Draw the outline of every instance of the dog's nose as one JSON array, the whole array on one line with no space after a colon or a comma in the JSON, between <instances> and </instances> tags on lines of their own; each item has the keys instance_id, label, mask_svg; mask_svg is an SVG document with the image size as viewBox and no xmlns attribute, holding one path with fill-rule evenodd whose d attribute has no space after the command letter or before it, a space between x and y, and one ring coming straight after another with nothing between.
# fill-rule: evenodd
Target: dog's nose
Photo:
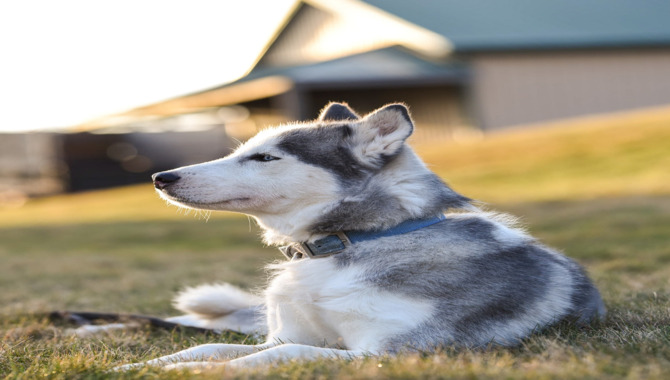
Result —
<instances>
[{"instance_id":1,"label":"dog's nose","mask_svg":"<svg viewBox=\"0 0 670 380\"><path fill-rule=\"evenodd\" d=\"M156 173L151 176L153 180L155 188L161 190L172 184L181 178L181 177L176 174L168 172L159 172L161 173Z\"/></svg>"}]
</instances>

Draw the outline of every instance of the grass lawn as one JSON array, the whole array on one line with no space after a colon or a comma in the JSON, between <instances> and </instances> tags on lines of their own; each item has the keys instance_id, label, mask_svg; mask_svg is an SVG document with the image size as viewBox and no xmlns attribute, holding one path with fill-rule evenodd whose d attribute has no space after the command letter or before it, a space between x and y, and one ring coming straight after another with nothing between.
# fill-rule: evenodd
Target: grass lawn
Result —
<instances>
[{"instance_id":1,"label":"grass lawn","mask_svg":"<svg viewBox=\"0 0 670 380\"><path fill-rule=\"evenodd\" d=\"M475 351L446 349L438 353L337 362L289 363L276 367L240 373L224 372L205 374L165 372L149 368L126 374L107 374L106 369L118 364L142 361L205 342L244 342L254 338L230 334L219 336L182 331L156 331L145 328L84 339L67 336L67 326L50 324L43 313L58 309L135 312L163 316L173 315L169 299L182 286L222 280L245 287L258 287L266 283L262 264L282 258L277 250L260 246L257 227L245 217L226 214L188 215L164 204L147 185L34 200L19 209L0 210L0 378L94 379L99 378L348 378L599 378L670 378L670 126L670 109L614 117L573 122L541 130L513 131L463 145L450 144L419 146L419 151L433 169L466 195L491 203L491 207L520 216L533 234L583 263L602 292L610 313L605 323L583 329L562 324L535 335L518 347Z\"/></svg>"}]
</instances>

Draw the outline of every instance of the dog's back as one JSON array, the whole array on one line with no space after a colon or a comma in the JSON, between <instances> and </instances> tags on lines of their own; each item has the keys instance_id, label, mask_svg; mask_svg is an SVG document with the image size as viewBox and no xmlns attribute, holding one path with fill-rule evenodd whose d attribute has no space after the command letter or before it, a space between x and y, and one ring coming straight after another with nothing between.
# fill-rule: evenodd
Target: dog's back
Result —
<instances>
[{"instance_id":1,"label":"dog's back","mask_svg":"<svg viewBox=\"0 0 670 380\"><path fill-rule=\"evenodd\" d=\"M383 243L360 244L358 249L338 255L336 259L340 266L360 266L365 273L365 279L371 285L416 299L429 300L435 310L417 327L386 342L385 349L393 351L402 348L428 349L447 344L466 346L480 346L492 343L511 346L532 332L564 319L570 319L584 323L605 315L605 309L597 291L579 265L564 256L541 245L527 235L493 219L485 213L450 214L442 223L398 237L385 238Z\"/></svg>"}]
</instances>

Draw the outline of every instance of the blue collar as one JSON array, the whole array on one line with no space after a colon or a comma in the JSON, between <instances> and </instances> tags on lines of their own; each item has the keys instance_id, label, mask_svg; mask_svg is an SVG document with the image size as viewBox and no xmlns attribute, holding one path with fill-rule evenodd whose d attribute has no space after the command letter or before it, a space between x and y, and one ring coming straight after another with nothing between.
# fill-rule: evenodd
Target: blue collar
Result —
<instances>
[{"instance_id":1,"label":"blue collar","mask_svg":"<svg viewBox=\"0 0 670 380\"><path fill-rule=\"evenodd\" d=\"M444 215L432 218L407 220L389 229L380 231L344 231L334 234L326 236L313 242L295 243L279 248L282 253L289 259L306 257L315 258L327 257L342 252L349 246L355 243L404 234L424 228L440 222L446 219Z\"/></svg>"}]
</instances>

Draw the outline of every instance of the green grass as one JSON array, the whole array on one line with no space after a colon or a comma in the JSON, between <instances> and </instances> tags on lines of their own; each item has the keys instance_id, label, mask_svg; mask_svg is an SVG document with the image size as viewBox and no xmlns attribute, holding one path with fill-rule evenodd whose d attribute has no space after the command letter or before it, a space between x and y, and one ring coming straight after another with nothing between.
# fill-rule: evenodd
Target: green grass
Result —
<instances>
[{"instance_id":1,"label":"green grass","mask_svg":"<svg viewBox=\"0 0 670 380\"><path fill-rule=\"evenodd\" d=\"M43 313L58 309L135 312L163 316L173 315L169 299L182 286L223 280L244 287L260 287L266 282L263 264L282 258L276 249L261 247L256 226L243 217L217 213L208 220L196 215L188 216L159 200L148 185L33 200L21 208L0 211L0 378L16 379L181 378L348 378L451 378L606 379L669 378L670 369L670 191L668 187L668 113L629 117L630 129L621 128L623 118L591 121L586 125L502 134L469 145L420 146L420 153L458 190L519 216L534 235L584 264L603 294L610 313L604 323L583 329L563 324L534 335L518 347L476 351L447 349L437 353L347 361L319 361L311 363L290 363L244 373L224 372L205 374L168 372L151 369L125 374L106 373L114 365L145 360L205 342L248 342L254 339L233 334L218 336L181 331L156 331L144 328L84 339L67 335L68 326L49 322Z\"/></svg>"}]
</instances>

